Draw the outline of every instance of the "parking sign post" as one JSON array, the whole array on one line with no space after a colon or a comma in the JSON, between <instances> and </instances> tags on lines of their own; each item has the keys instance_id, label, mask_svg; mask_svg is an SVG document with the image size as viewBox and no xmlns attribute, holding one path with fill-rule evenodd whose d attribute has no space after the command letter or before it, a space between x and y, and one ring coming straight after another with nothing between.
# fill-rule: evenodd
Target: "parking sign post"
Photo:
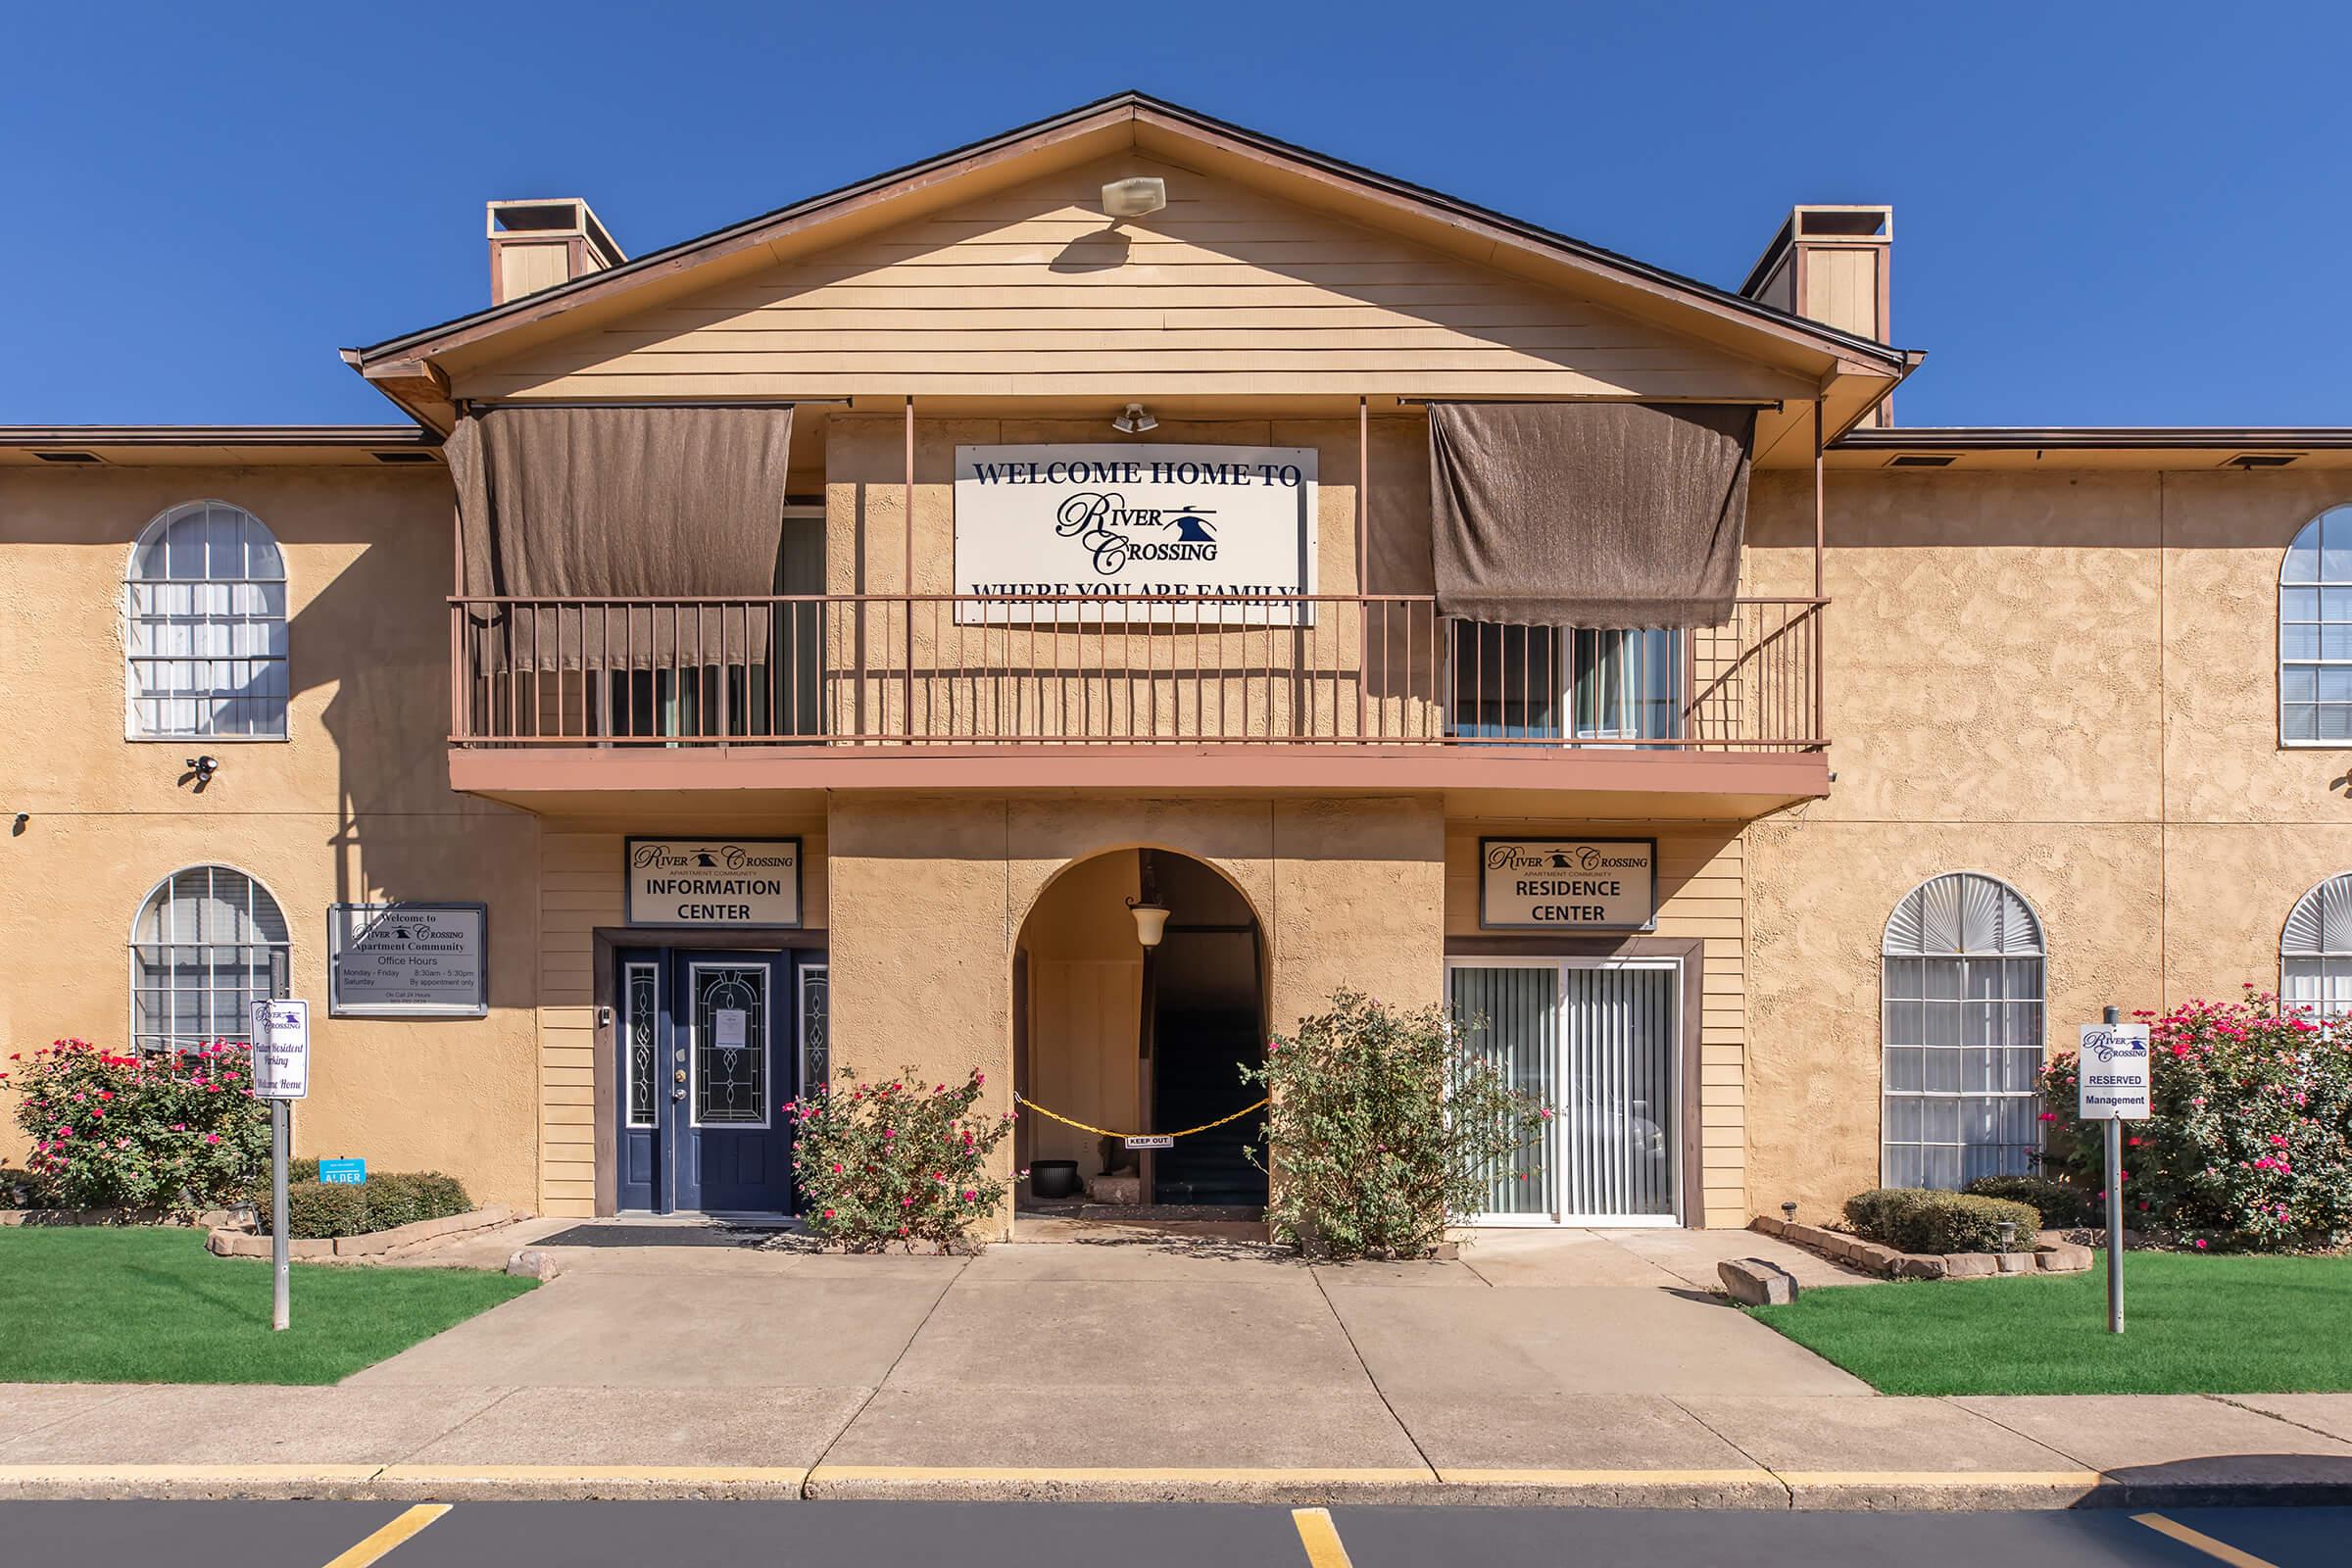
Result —
<instances>
[{"instance_id":1,"label":"parking sign post","mask_svg":"<svg viewBox=\"0 0 2352 1568\"><path fill-rule=\"evenodd\" d=\"M271 1122L272 1260L273 1280L272 1330L285 1331L290 1325L290 1239L287 1195L287 1171L290 1138L290 1102L307 1097L309 1054L307 1001L280 999L251 1004L252 1069L255 1094L270 1102Z\"/></svg>"},{"instance_id":2,"label":"parking sign post","mask_svg":"<svg viewBox=\"0 0 2352 1568\"><path fill-rule=\"evenodd\" d=\"M2109 1333L2124 1333L2123 1275L2123 1121L2150 1115L2150 1054L2148 1025L2122 1025L2118 1007L2107 1006L2102 1025L2080 1025L2079 1085L2079 1115L2082 1120L2103 1120Z\"/></svg>"}]
</instances>

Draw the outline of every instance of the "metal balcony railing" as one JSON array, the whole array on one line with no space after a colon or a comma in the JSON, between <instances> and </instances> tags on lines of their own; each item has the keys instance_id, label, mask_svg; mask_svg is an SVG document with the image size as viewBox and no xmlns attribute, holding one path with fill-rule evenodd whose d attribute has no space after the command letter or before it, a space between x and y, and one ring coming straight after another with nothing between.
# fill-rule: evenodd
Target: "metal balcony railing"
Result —
<instances>
[{"instance_id":1,"label":"metal balcony railing","mask_svg":"<svg viewBox=\"0 0 2352 1568\"><path fill-rule=\"evenodd\" d=\"M1740 599L1725 624L1685 630L1640 631L1469 622L1441 615L1431 595L1159 597L910 594L639 599L452 598L453 745L461 747L834 747L1015 748L1175 745L1611 748L1690 752L1798 752L1822 749L1822 599Z\"/></svg>"}]
</instances>

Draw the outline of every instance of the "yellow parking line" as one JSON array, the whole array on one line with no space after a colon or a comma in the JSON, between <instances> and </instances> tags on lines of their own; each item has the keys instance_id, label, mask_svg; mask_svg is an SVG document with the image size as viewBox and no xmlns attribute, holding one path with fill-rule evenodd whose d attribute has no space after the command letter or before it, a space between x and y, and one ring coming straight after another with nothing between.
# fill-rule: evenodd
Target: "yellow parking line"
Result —
<instances>
[{"instance_id":1,"label":"yellow parking line","mask_svg":"<svg viewBox=\"0 0 2352 1568\"><path fill-rule=\"evenodd\" d=\"M394 1519L329 1561L324 1568L369 1568L450 1511L450 1504L418 1504L409 1508Z\"/></svg>"},{"instance_id":2,"label":"yellow parking line","mask_svg":"<svg viewBox=\"0 0 2352 1568\"><path fill-rule=\"evenodd\" d=\"M2156 1531L2235 1568L2277 1568L2274 1564L2159 1514L2146 1513L2132 1516L2135 1522Z\"/></svg>"},{"instance_id":3,"label":"yellow parking line","mask_svg":"<svg viewBox=\"0 0 2352 1568\"><path fill-rule=\"evenodd\" d=\"M1328 1509L1320 1507L1294 1508L1293 1517L1311 1568L1351 1568L1350 1560L1339 1537Z\"/></svg>"}]
</instances>

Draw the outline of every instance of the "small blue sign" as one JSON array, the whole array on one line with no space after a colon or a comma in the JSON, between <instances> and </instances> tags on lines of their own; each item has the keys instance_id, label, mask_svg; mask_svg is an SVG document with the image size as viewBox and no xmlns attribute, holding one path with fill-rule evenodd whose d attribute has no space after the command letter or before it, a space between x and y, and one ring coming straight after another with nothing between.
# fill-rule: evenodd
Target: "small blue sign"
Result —
<instances>
[{"instance_id":1,"label":"small blue sign","mask_svg":"<svg viewBox=\"0 0 2352 1568\"><path fill-rule=\"evenodd\" d=\"M319 1181L328 1184L365 1184L367 1177L366 1162L363 1157L321 1159L319 1163Z\"/></svg>"}]
</instances>

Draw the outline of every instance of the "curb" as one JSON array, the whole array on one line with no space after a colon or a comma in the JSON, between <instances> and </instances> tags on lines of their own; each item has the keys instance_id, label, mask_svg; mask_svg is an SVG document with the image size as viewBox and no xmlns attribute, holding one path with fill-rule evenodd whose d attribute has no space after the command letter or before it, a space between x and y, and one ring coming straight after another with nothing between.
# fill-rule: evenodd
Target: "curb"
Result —
<instances>
[{"instance_id":1,"label":"curb","mask_svg":"<svg viewBox=\"0 0 2352 1568\"><path fill-rule=\"evenodd\" d=\"M1316 1503L1847 1511L1942 1511L2216 1506L2341 1505L2352 1502L2352 1481L2205 1480L2155 1482L2094 1471L1967 1472L1778 1472L1769 1470L1373 1469L1146 1467L1017 1468L835 1465L800 1466L318 1465L257 1463L242 1465L94 1464L0 1465L0 1499L316 1499L398 1501L747 1499Z\"/></svg>"}]
</instances>

